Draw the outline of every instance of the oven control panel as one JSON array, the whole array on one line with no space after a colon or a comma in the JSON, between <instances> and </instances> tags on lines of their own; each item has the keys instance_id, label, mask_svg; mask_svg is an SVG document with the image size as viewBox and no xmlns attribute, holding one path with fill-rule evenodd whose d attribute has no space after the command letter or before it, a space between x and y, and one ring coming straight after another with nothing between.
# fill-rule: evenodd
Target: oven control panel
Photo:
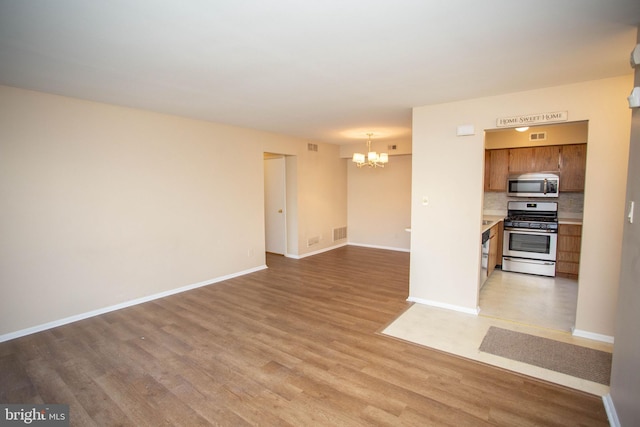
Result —
<instances>
[{"instance_id":1,"label":"oven control panel","mask_svg":"<svg viewBox=\"0 0 640 427\"><path fill-rule=\"evenodd\" d=\"M545 222L525 221L521 221L505 220L504 225L505 229L506 228L526 229L531 230L539 230L547 232L557 232L558 228L558 222Z\"/></svg>"}]
</instances>

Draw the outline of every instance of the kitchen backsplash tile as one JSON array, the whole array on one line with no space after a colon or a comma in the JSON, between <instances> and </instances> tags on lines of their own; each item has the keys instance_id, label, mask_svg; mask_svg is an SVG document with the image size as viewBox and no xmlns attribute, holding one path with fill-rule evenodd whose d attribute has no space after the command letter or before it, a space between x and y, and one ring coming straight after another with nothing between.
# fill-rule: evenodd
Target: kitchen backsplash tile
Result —
<instances>
[{"instance_id":1,"label":"kitchen backsplash tile","mask_svg":"<svg viewBox=\"0 0 640 427\"><path fill-rule=\"evenodd\" d=\"M558 199L547 199L550 200L558 200L559 217L576 218L581 218L583 213L584 197L584 193L560 193ZM525 198L507 197L506 193L490 192L484 192L484 213L488 215L506 215L507 209L507 202L511 200L532 200Z\"/></svg>"}]
</instances>

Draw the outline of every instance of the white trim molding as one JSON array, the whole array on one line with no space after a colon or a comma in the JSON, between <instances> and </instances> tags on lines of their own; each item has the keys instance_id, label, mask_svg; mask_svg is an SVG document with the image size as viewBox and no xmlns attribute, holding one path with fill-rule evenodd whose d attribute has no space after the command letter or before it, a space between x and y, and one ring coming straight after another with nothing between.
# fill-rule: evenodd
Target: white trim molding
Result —
<instances>
[{"instance_id":1,"label":"white trim molding","mask_svg":"<svg viewBox=\"0 0 640 427\"><path fill-rule=\"evenodd\" d=\"M590 340L599 341L612 344L614 343L614 337L612 336L605 335L577 329L574 329L572 333L573 336L590 339Z\"/></svg>"},{"instance_id":2,"label":"white trim molding","mask_svg":"<svg viewBox=\"0 0 640 427\"><path fill-rule=\"evenodd\" d=\"M348 242L322 249L312 252L307 253L300 255L287 253L284 257L295 259L300 259L326 252L346 246L354 246L386 250L405 252L410 252L409 249L381 246L361 244L350 242Z\"/></svg>"},{"instance_id":3,"label":"white trim molding","mask_svg":"<svg viewBox=\"0 0 640 427\"><path fill-rule=\"evenodd\" d=\"M315 255L333 250L347 245L347 243L344 243L337 245L311 252L300 255L294 254L285 254L285 258L286 257L294 259L300 259Z\"/></svg>"},{"instance_id":4,"label":"white trim molding","mask_svg":"<svg viewBox=\"0 0 640 427\"><path fill-rule=\"evenodd\" d=\"M0 336L0 343L50 329L110 312L136 305L194 289L213 284L251 273L266 269L267 265L263 265L254 268L193 284L178 288L143 297L127 301L114 305L52 321L6 334Z\"/></svg>"},{"instance_id":5,"label":"white trim molding","mask_svg":"<svg viewBox=\"0 0 640 427\"><path fill-rule=\"evenodd\" d=\"M621 427L621 425L613 402L610 394L609 393L601 397L607 414L607 417L611 427Z\"/></svg>"},{"instance_id":6,"label":"white trim molding","mask_svg":"<svg viewBox=\"0 0 640 427\"><path fill-rule=\"evenodd\" d=\"M391 247L365 244L353 243L355 242L350 242L347 244L354 246L364 247L368 248L379 249L395 251L404 252L410 252L410 249Z\"/></svg>"},{"instance_id":7,"label":"white trim molding","mask_svg":"<svg viewBox=\"0 0 640 427\"><path fill-rule=\"evenodd\" d=\"M479 314L479 310L477 308L475 309L454 305L449 304L436 301L418 298L412 297L408 297L407 301L421 304L451 310L468 314L475 315L477 316Z\"/></svg>"}]
</instances>

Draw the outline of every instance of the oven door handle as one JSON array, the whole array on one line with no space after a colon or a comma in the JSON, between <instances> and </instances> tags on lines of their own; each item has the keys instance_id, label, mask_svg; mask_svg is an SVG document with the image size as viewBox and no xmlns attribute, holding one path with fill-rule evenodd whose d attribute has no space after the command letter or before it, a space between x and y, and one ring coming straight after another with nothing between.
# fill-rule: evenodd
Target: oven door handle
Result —
<instances>
[{"instance_id":1,"label":"oven door handle","mask_svg":"<svg viewBox=\"0 0 640 427\"><path fill-rule=\"evenodd\" d=\"M545 178L543 182L543 194L545 194L546 195L548 191L548 180Z\"/></svg>"},{"instance_id":2,"label":"oven door handle","mask_svg":"<svg viewBox=\"0 0 640 427\"><path fill-rule=\"evenodd\" d=\"M502 258L507 261L510 261L523 263L541 265L553 265L556 263L549 261L543 261L529 260L517 258L515 259L506 256Z\"/></svg>"}]
</instances>

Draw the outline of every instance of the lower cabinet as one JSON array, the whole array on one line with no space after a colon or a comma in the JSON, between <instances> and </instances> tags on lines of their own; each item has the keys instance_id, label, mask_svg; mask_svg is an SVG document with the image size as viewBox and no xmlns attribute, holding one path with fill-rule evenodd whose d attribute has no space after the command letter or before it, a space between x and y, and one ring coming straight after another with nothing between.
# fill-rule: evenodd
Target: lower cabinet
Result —
<instances>
[{"instance_id":1,"label":"lower cabinet","mask_svg":"<svg viewBox=\"0 0 640 427\"><path fill-rule=\"evenodd\" d=\"M490 240L487 269L487 275L490 276L494 270L496 265L497 257L497 231L496 233L497 227L495 226L490 229Z\"/></svg>"},{"instance_id":2,"label":"lower cabinet","mask_svg":"<svg viewBox=\"0 0 640 427\"><path fill-rule=\"evenodd\" d=\"M490 229L490 242L488 260L488 275L489 277L497 265L501 265L502 261L502 250L503 228L503 223L504 222L500 221Z\"/></svg>"},{"instance_id":3,"label":"lower cabinet","mask_svg":"<svg viewBox=\"0 0 640 427\"><path fill-rule=\"evenodd\" d=\"M578 224L559 224L558 229L557 255L556 268L556 276L565 277L577 279L579 271L580 252L581 242L582 226Z\"/></svg>"}]
</instances>

